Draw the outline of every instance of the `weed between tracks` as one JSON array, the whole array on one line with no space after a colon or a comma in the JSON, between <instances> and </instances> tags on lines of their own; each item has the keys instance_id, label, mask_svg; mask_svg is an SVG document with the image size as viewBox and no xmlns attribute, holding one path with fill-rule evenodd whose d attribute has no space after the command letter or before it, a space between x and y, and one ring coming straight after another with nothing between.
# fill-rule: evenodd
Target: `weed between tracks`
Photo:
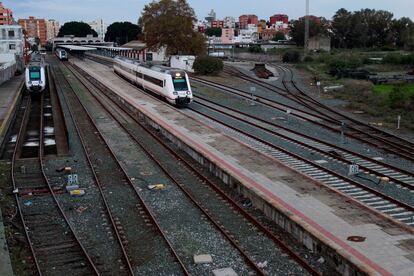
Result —
<instances>
[{"instance_id":1,"label":"weed between tracks","mask_svg":"<svg viewBox=\"0 0 414 276\"><path fill-rule=\"evenodd\" d=\"M14 198L11 192L12 188L10 174L10 162L0 161L0 205L2 213L5 232L8 247L12 266L15 275L32 275L32 272L27 260L30 260L31 256L29 252L27 251L26 242L23 231L21 231L21 226L16 207Z\"/></svg>"}]
</instances>

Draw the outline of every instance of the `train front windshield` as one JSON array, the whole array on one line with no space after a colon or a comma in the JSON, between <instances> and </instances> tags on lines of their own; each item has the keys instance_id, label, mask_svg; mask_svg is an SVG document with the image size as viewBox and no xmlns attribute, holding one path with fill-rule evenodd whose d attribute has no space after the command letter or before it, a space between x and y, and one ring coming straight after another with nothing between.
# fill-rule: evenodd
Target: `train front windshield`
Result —
<instances>
[{"instance_id":1,"label":"train front windshield","mask_svg":"<svg viewBox=\"0 0 414 276\"><path fill-rule=\"evenodd\" d=\"M40 78L40 71L30 71L30 79L33 80L39 80Z\"/></svg>"},{"instance_id":2,"label":"train front windshield","mask_svg":"<svg viewBox=\"0 0 414 276\"><path fill-rule=\"evenodd\" d=\"M188 89L187 82L185 76L180 74L181 73L176 73L174 77L173 78L173 82L175 91L187 91Z\"/></svg>"}]
</instances>

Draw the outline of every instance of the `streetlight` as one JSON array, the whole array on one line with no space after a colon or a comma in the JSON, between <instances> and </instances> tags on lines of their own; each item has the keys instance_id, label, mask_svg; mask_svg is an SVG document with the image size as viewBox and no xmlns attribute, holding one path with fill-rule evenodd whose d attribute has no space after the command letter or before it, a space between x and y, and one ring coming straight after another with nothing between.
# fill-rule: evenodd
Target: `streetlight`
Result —
<instances>
[{"instance_id":1,"label":"streetlight","mask_svg":"<svg viewBox=\"0 0 414 276\"><path fill-rule=\"evenodd\" d=\"M304 56L306 56L308 52L309 36L309 0L306 0L306 7L305 24L305 29L304 46Z\"/></svg>"}]
</instances>

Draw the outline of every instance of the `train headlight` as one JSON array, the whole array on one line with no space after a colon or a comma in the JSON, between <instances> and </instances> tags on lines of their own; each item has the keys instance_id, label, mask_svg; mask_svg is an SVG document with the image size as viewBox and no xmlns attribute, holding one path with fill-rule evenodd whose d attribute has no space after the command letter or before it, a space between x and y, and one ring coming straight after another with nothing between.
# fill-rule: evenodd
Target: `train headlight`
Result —
<instances>
[{"instance_id":1,"label":"train headlight","mask_svg":"<svg viewBox=\"0 0 414 276\"><path fill-rule=\"evenodd\" d=\"M191 94L191 92L189 91L187 91L187 95L190 96Z\"/></svg>"}]
</instances>

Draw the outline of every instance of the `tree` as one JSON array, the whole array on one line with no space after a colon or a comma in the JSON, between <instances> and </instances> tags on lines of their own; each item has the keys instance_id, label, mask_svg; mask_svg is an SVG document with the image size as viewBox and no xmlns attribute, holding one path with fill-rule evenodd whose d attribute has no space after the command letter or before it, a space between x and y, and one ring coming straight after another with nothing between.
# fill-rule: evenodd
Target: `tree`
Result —
<instances>
[{"instance_id":1,"label":"tree","mask_svg":"<svg viewBox=\"0 0 414 276\"><path fill-rule=\"evenodd\" d=\"M291 35L293 40L296 44L300 46L304 46L304 40L305 24L305 20L306 19L302 18L301 19L293 21L293 23L291 27ZM319 22L312 20L309 21L309 37L319 36L320 35L325 34L327 30L326 23L326 19L321 19L321 21Z\"/></svg>"},{"instance_id":2,"label":"tree","mask_svg":"<svg viewBox=\"0 0 414 276\"><path fill-rule=\"evenodd\" d=\"M393 14L387 11L368 9L364 9L354 12L350 12L345 9L339 9L333 17L332 24L331 33L333 45L334 47L345 48L374 47L381 47L386 45L390 45L390 38Z\"/></svg>"},{"instance_id":3,"label":"tree","mask_svg":"<svg viewBox=\"0 0 414 276\"><path fill-rule=\"evenodd\" d=\"M350 34L352 31L352 26L351 21L352 13L342 8L337 11L333 18L332 23L332 44L334 47L343 48L348 48L348 41Z\"/></svg>"},{"instance_id":4,"label":"tree","mask_svg":"<svg viewBox=\"0 0 414 276\"><path fill-rule=\"evenodd\" d=\"M139 22L142 27L144 40L150 50L157 50L165 46L167 55L184 54L191 54L196 55L205 53L206 47L204 35L195 31L193 27L193 23L196 19L194 11L189 5L186 0L162 0L151 2L145 6Z\"/></svg>"},{"instance_id":5,"label":"tree","mask_svg":"<svg viewBox=\"0 0 414 276\"><path fill-rule=\"evenodd\" d=\"M73 35L76 37L86 37L86 36L91 34L95 37L99 36L98 35L89 25L83 22L79 22L73 21L71 22L65 23L60 29L59 34L58 32L58 37L62 37L66 35Z\"/></svg>"},{"instance_id":6,"label":"tree","mask_svg":"<svg viewBox=\"0 0 414 276\"><path fill-rule=\"evenodd\" d=\"M278 31L272 39L274 41L286 40L286 37L284 33L280 31Z\"/></svg>"},{"instance_id":7,"label":"tree","mask_svg":"<svg viewBox=\"0 0 414 276\"><path fill-rule=\"evenodd\" d=\"M222 29L220 28L208 28L205 30L205 34L210 37L212 36L221 37L222 35Z\"/></svg>"},{"instance_id":8,"label":"tree","mask_svg":"<svg viewBox=\"0 0 414 276\"><path fill-rule=\"evenodd\" d=\"M410 18L404 17L399 19L395 19L392 21L390 35L389 39L392 44L396 46L401 48L409 46L411 36L414 34L414 24Z\"/></svg>"},{"instance_id":9,"label":"tree","mask_svg":"<svg viewBox=\"0 0 414 276\"><path fill-rule=\"evenodd\" d=\"M114 42L115 42L121 45L130 42L131 40L135 40L141 32L141 28L137 25L129 22L116 22L108 26L107 31L105 35L105 41Z\"/></svg>"}]
</instances>

